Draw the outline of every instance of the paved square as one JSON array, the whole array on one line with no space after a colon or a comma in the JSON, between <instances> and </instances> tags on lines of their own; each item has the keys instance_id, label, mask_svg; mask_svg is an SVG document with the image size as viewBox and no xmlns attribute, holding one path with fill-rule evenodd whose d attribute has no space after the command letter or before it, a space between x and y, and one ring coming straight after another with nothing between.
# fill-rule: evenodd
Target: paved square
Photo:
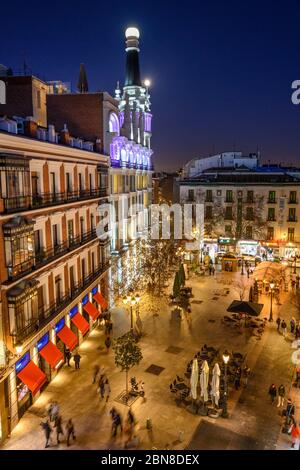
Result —
<instances>
[{"instance_id":1,"label":"paved square","mask_svg":"<svg viewBox=\"0 0 300 470\"><path fill-rule=\"evenodd\" d=\"M173 345L169 346L165 351L166 352L177 355L178 354L183 351L183 348L175 346L171 346Z\"/></svg>"}]
</instances>

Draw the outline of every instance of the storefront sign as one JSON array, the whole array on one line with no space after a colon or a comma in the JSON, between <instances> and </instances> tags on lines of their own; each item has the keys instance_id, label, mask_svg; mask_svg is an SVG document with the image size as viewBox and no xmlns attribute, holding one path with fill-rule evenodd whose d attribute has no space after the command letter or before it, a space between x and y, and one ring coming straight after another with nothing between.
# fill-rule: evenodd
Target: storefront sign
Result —
<instances>
[{"instance_id":1,"label":"storefront sign","mask_svg":"<svg viewBox=\"0 0 300 470\"><path fill-rule=\"evenodd\" d=\"M82 300L82 304L83 306L89 302L89 295L87 294Z\"/></svg>"},{"instance_id":2,"label":"storefront sign","mask_svg":"<svg viewBox=\"0 0 300 470\"><path fill-rule=\"evenodd\" d=\"M228 238L220 237L218 243L221 244L231 245L235 243L233 239L232 238Z\"/></svg>"},{"instance_id":3,"label":"storefront sign","mask_svg":"<svg viewBox=\"0 0 300 470\"><path fill-rule=\"evenodd\" d=\"M65 325L65 320L63 317L56 325L54 329L56 333L59 333Z\"/></svg>"},{"instance_id":4,"label":"storefront sign","mask_svg":"<svg viewBox=\"0 0 300 470\"><path fill-rule=\"evenodd\" d=\"M93 296L94 295L98 292L98 288L96 285L92 290L91 292Z\"/></svg>"},{"instance_id":5,"label":"storefront sign","mask_svg":"<svg viewBox=\"0 0 300 470\"><path fill-rule=\"evenodd\" d=\"M71 319L72 318L78 313L78 305L76 305L69 311L69 315Z\"/></svg>"},{"instance_id":6,"label":"storefront sign","mask_svg":"<svg viewBox=\"0 0 300 470\"><path fill-rule=\"evenodd\" d=\"M21 372L24 368L30 361L30 354L28 351L20 360L16 362L15 366L16 372L17 374Z\"/></svg>"},{"instance_id":7,"label":"storefront sign","mask_svg":"<svg viewBox=\"0 0 300 470\"><path fill-rule=\"evenodd\" d=\"M49 333L47 333L38 341L37 346L38 351L39 351L44 348L49 341Z\"/></svg>"}]
</instances>

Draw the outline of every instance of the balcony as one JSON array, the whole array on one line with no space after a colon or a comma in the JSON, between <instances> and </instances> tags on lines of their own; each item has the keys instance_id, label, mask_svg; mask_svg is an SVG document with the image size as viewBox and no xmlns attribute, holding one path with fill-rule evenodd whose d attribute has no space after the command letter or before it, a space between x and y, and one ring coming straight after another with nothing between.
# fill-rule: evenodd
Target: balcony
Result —
<instances>
[{"instance_id":1,"label":"balcony","mask_svg":"<svg viewBox=\"0 0 300 470\"><path fill-rule=\"evenodd\" d=\"M298 204L298 200L294 199L289 199L288 202L288 204Z\"/></svg>"},{"instance_id":2,"label":"balcony","mask_svg":"<svg viewBox=\"0 0 300 470\"><path fill-rule=\"evenodd\" d=\"M41 308L39 309L38 316L32 319L30 324L16 333L12 335L14 338L14 344L20 343L24 342L27 338L40 329L45 326L57 316L61 312L93 282L110 267L110 262L108 261L100 266L78 283L72 287L70 289L67 294L61 295L60 299L52 303L47 309Z\"/></svg>"},{"instance_id":3,"label":"balcony","mask_svg":"<svg viewBox=\"0 0 300 470\"><path fill-rule=\"evenodd\" d=\"M268 204L277 204L277 199L273 198L270 199L270 197L267 201Z\"/></svg>"},{"instance_id":4,"label":"balcony","mask_svg":"<svg viewBox=\"0 0 300 470\"><path fill-rule=\"evenodd\" d=\"M276 218L274 217L268 217L267 220L269 222L276 222Z\"/></svg>"},{"instance_id":5,"label":"balcony","mask_svg":"<svg viewBox=\"0 0 300 470\"><path fill-rule=\"evenodd\" d=\"M65 254L72 251L81 246L97 238L97 234L95 229L85 233L81 236L74 237L63 243L55 245L54 247L48 250L41 250L33 256L24 262L12 267L8 267L8 281L5 282L5 284L12 282L37 269L43 266ZM108 242L105 240L106 244Z\"/></svg>"},{"instance_id":6,"label":"balcony","mask_svg":"<svg viewBox=\"0 0 300 470\"><path fill-rule=\"evenodd\" d=\"M95 198L108 196L108 190L106 187L96 189L57 193L46 193L24 196L19 196L8 198L3 198L3 209L4 213L11 213L21 211L31 210L46 207L63 204L71 202L91 199Z\"/></svg>"},{"instance_id":7,"label":"balcony","mask_svg":"<svg viewBox=\"0 0 300 470\"><path fill-rule=\"evenodd\" d=\"M288 217L287 220L287 222L296 222L299 220L295 217Z\"/></svg>"}]
</instances>

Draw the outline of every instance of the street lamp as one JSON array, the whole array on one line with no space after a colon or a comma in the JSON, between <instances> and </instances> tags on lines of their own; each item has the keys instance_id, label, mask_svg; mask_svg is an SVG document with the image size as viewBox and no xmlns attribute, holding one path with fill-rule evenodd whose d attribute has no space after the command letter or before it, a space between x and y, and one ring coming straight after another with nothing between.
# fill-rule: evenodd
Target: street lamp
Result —
<instances>
[{"instance_id":1,"label":"street lamp","mask_svg":"<svg viewBox=\"0 0 300 470\"><path fill-rule=\"evenodd\" d=\"M21 343L19 342L17 343L15 348L18 355L22 355L21 354L23 350L23 347Z\"/></svg>"},{"instance_id":2,"label":"street lamp","mask_svg":"<svg viewBox=\"0 0 300 470\"><path fill-rule=\"evenodd\" d=\"M241 262L242 264L241 275L244 275L244 261L243 256Z\"/></svg>"},{"instance_id":3,"label":"street lamp","mask_svg":"<svg viewBox=\"0 0 300 470\"><path fill-rule=\"evenodd\" d=\"M229 361L230 357L230 356L227 350L225 350L225 351L223 354L223 360L225 368L224 375L224 400L222 416L224 418L228 418L227 401L227 365Z\"/></svg>"},{"instance_id":4,"label":"street lamp","mask_svg":"<svg viewBox=\"0 0 300 470\"><path fill-rule=\"evenodd\" d=\"M295 262L294 267L294 272L292 273L296 274L296 269L297 265L296 261L297 263L297 258L295 255L294 260L294 264Z\"/></svg>"},{"instance_id":5,"label":"street lamp","mask_svg":"<svg viewBox=\"0 0 300 470\"><path fill-rule=\"evenodd\" d=\"M272 304L273 302L273 292L275 285L272 281L270 284L270 295L271 293L270 302L270 309L269 322L272 322L273 320Z\"/></svg>"},{"instance_id":6,"label":"street lamp","mask_svg":"<svg viewBox=\"0 0 300 470\"><path fill-rule=\"evenodd\" d=\"M130 307L130 327L131 333L133 330L133 307L139 303L140 299L140 295L136 293L135 297L133 294L129 294L123 298L123 302L126 306L128 304Z\"/></svg>"}]
</instances>

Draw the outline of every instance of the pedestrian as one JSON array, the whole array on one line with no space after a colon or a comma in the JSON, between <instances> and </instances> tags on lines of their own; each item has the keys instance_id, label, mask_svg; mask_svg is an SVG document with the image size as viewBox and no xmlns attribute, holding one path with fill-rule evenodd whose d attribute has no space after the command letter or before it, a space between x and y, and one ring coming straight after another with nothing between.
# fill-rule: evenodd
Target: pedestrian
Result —
<instances>
[{"instance_id":1,"label":"pedestrian","mask_svg":"<svg viewBox=\"0 0 300 470\"><path fill-rule=\"evenodd\" d=\"M72 356L69 348L66 348L65 351L65 359L67 362L67 364L70 368L70 360Z\"/></svg>"},{"instance_id":2,"label":"pedestrian","mask_svg":"<svg viewBox=\"0 0 300 470\"><path fill-rule=\"evenodd\" d=\"M290 330L293 335L296 327L296 321L294 317L292 317L290 321Z\"/></svg>"},{"instance_id":3,"label":"pedestrian","mask_svg":"<svg viewBox=\"0 0 300 470\"><path fill-rule=\"evenodd\" d=\"M291 399L289 398L288 397L286 412L286 416L289 417L294 417L295 409L294 405L293 404Z\"/></svg>"},{"instance_id":4,"label":"pedestrian","mask_svg":"<svg viewBox=\"0 0 300 470\"><path fill-rule=\"evenodd\" d=\"M212 274L214 277L215 272L215 268L213 265L211 269L212 269Z\"/></svg>"},{"instance_id":5,"label":"pedestrian","mask_svg":"<svg viewBox=\"0 0 300 470\"><path fill-rule=\"evenodd\" d=\"M104 397L106 394L106 402L108 402L110 396L111 390L110 385L108 380L107 378L104 384Z\"/></svg>"},{"instance_id":6,"label":"pedestrian","mask_svg":"<svg viewBox=\"0 0 300 470\"><path fill-rule=\"evenodd\" d=\"M284 319L283 319L281 323L282 333L283 331L283 336L286 337L287 333L287 325Z\"/></svg>"},{"instance_id":7,"label":"pedestrian","mask_svg":"<svg viewBox=\"0 0 300 470\"><path fill-rule=\"evenodd\" d=\"M238 390L239 390L240 386L240 383L241 379L242 371L240 367L237 367L235 374L234 381L235 389Z\"/></svg>"},{"instance_id":8,"label":"pedestrian","mask_svg":"<svg viewBox=\"0 0 300 470\"><path fill-rule=\"evenodd\" d=\"M246 364L243 370L243 384L245 388L247 387L249 376L251 371L247 364Z\"/></svg>"},{"instance_id":9,"label":"pedestrian","mask_svg":"<svg viewBox=\"0 0 300 470\"><path fill-rule=\"evenodd\" d=\"M294 291L296 284L296 283L295 279L292 279L291 282L292 291Z\"/></svg>"},{"instance_id":10,"label":"pedestrian","mask_svg":"<svg viewBox=\"0 0 300 470\"><path fill-rule=\"evenodd\" d=\"M105 345L107 349L107 353L109 353L109 349L111 345L111 341L110 336L107 336L105 340Z\"/></svg>"},{"instance_id":11,"label":"pedestrian","mask_svg":"<svg viewBox=\"0 0 300 470\"><path fill-rule=\"evenodd\" d=\"M54 401L52 404L51 411L51 415L50 420L51 422L55 421L55 420L57 417L59 413L59 406L57 402L58 401Z\"/></svg>"},{"instance_id":12,"label":"pedestrian","mask_svg":"<svg viewBox=\"0 0 300 470\"><path fill-rule=\"evenodd\" d=\"M45 444L45 448L48 448L49 446L49 440L51 436L52 430L48 418L45 422L41 422L40 424L43 430L44 430L46 442Z\"/></svg>"},{"instance_id":13,"label":"pedestrian","mask_svg":"<svg viewBox=\"0 0 300 470\"><path fill-rule=\"evenodd\" d=\"M272 384L269 389L269 394L271 399L271 403L273 404L277 395L277 390L275 384Z\"/></svg>"},{"instance_id":14,"label":"pedestrian","mask_svg":"<svg viewBox=\"0 0 300 470\"><path fill-rule=\"evenodd\" d=\"M124 446L126 449L128 445L132 440L133 438L134 428L136 424L136 421L134 416L130 408L127 415L126 423L126 427L125 431L128 436L128 437L124 444Z\"/></svg>"},{"instance_id":15,"label":"pedestrian","mask_svg":"<svg viewBox=\"0 0 300 470\"><path fill-rule=\"evenodd\" d=\"M277 317L276 321L277 325L277 331L280 332L280 329L281 321L280 317Z\"/></svg>"},{"instance_id":16,"label":"pedestrian","mask_svg":"<svg viewBox=\"0 0 300 470\"><path fill-rule=\"evenodd\" d=\"M295 337L296 339L300 338L300 326L299 321L298 323L295 330Z\"/></svg>"},{"instance_id":17,"label":"pedestrian","mask_svg":"<svg viewBox=\"0 0 300 470\"><path fill-rule=\"evenodd\" d=\"M91 383L95 384L96 380L100 370L100 367L97 363L94 367L93 374L93 382Z\"/></svg>"},{"instance_id":18,"label":"pedestrian","mask_svg":"<svg viewBox=\"0 0 300 470\"><path fill-rule=\"evenodd\" d=\"M110 414L112 419L112 437L116 437L117 433L118 427L120 427L122 433L123 430L121 417L120 415L114 407L110 410Z\"/></svg>"},{"instance_id":19,"label":"pedestrian","mask_svg":"<svg viewBox=\"0 0 300 470\"><path fill-rule=\"evenodd\" d=\"M105 398L104 397L105 389L105 385L106 381L104 380L102 380L100 384L100 391L101 399Z\"/></svg>"},{"instance_id":20,"label":"pedestrian","mask_svg":"<svg viewBox=\"0 0 300 470\"><path fill-rule=\"evenodd\" d=\"M54 404L53 400L49 400L51 401L47 404L46 408L46 412L49 419L51 421L52 412L53 404Z\"/></svg>"},{"instance_id":21,"label":"pedestrian","mask_svg":"<svg viewBox=\"0 0 300 470\"><path fill-rule=\"evenodd\" d=\"M75 433L75 428L71 418L70 418L67 423L66 426L67 444L67 446L70 446L70 437L72 436L74 442L76 438Z\"/></svg>"},{"instance_id":22,"label":"pedestrian","mask_svg":"<svg viewBox=\"0 0 300 470\"><path fill-rule=\"evenodd\" d=\"M59 436L61 434L63 435L62 421L62 417L59 415L58 415L55 420L54 426L56 429L57 444L59 444L60 443Z\"/></svg>"},{"instance_id":23,"label":"pedestrian","mask_svg":"<svg viewBox=\"0 0 300 470\"><path fill-rule=\"evenodd\" d=\"M76 352L73 357L75 363L75 367L76 371L78 369L80 369L80 363L81 357L79 353L77 352Z\"/></svg>"},{"instance_id":24,"label":"pedestrian","mask_svg":"<svg viewBox=\"0 0 300 470\"><path fill-rule=\"evenodd\" d=\"M296 422L295 422L291 425L290 429L290 433L292 438L292 441L291 448L294 448L297 441L300 436L300 430Z\"/></svg>"},{"instance_id":25,"label":"pedestrian","mask_svg":"<svg viewBox=\"0 0 300 470\"><path fill-rule=\"evenodd\" d=\"M280 407L284 405L285 392L285 388L283 384L281 384L278 388L278 402L277 407Z\"/></svg>"},{"instance_id":26,"label":"pedestrian","mask_svg":"<svg viewBox=\"0 0 300 470\"><path fill-rule=\"evenodd\" d=\"M104 385L106 378L105 374L101 374L99 378L98 384L98 388L97 390L101 398L105 397L104 396Z\"/></svg>"},{"instance_id":27,"label":"pedestrian","mask_svg":"<svg viewBox=\"0 0 300 470\"><path fill-rule=\"evenodd\" d=\"M297 273L296 280L296 287L298 290L299 286L300 278L298 274Z\"/></svg>"}]
</instances>

